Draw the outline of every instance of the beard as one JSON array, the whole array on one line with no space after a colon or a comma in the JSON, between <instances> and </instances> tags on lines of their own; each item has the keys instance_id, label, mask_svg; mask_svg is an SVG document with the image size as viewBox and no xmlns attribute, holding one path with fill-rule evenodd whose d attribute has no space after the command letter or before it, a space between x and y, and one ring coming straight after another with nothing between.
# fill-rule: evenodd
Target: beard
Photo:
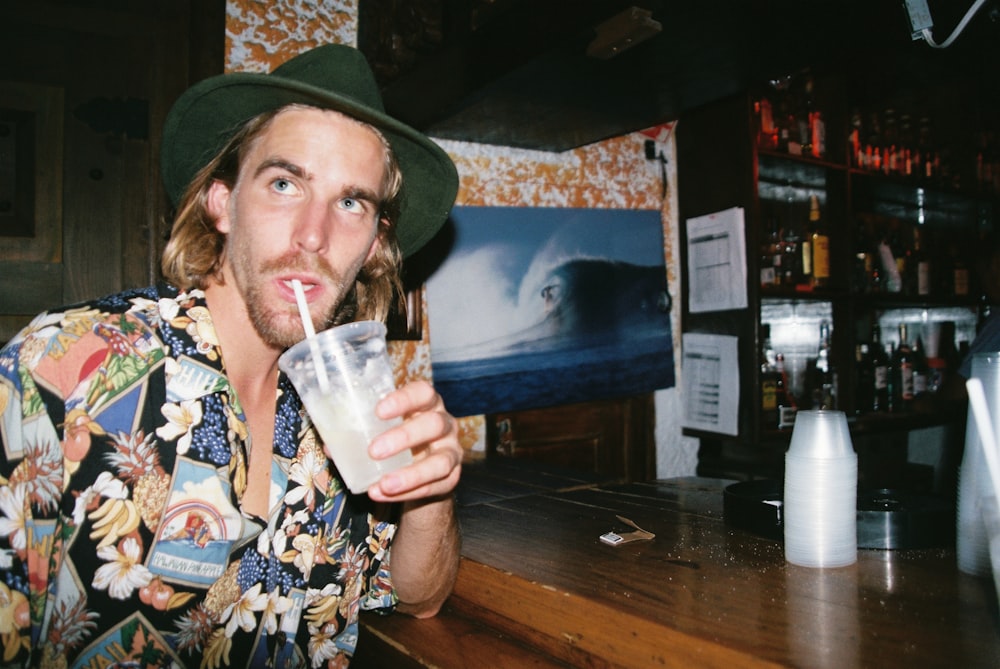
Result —
<instances>
[{"instance_id":1,"label":"beard","mask_svg":"<svg viewBox=\"0 0 1000 669\"><path fill-rule=\"evenodd\" d=\"M285 349L303 340L306 335L296 306L267 299L267 288L271 276L280 272L299 271L316 274L332 285L335 299L318 318L313 317L316 331L320 331L333 325L347 290L342 278L322 257L311 262L300 254L292 253L267 261L255 266L247 249L237 244L229 249L233 274L237 286L243 297L250 319L257 334L269 345Z\"/></svg>"}]
</instances>

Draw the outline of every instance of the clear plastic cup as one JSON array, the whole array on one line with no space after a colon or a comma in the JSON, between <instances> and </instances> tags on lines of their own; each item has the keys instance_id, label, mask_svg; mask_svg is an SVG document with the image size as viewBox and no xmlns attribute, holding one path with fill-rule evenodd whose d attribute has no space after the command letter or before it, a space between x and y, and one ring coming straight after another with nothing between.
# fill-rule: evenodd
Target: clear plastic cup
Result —
<instances>
[{"instance_id":1,"label":"clear plastic cup","mask_svg":"<svg viewBox=\"0 0 1000 669\"><path fill-rule=\"evenodd\" d=\"M798 412L789 448L785 456L783 511L784 552L788 563L808 567L839 567L853 564L857 558L857 459L844 412L819 410Z\"/></svg>"},{"instance_id":2,"label":"clear plastic cup","mask_svg":"<svg viewBox=\"0 0 1000 669\"><path fill-rule=\"evenodd\" d=\"M958 479L956 552L959 570L970 575L988 577L992 570L989 547L989 538L981 509L982 498L993 494L992 487L977 425L971 409L967 417L966 440ZM980 379L987 402L987 407L996 428L1000 414L1000 352L975 353L972 359L971 376Z\"/></svg>"},{"instance_id":3,"label":"clear plastic cup","mask_svg":"<svg viewBox=\"0 0 1000 669\"><path fill-rule=\"evenodd\" d=\"M364 492L385 474L410 464L413 456L408 450L385 459L370 458L368 447L373 438L401 421L384 421L375 416L374 407L379 400L394 389L393 373L387 352L384 325L376 321L361 321L330 328L289 348L279 359L279 367L291 380L323 441L325 451L332 460L351 493L359 494ZM317 360L323 367L317 374Z\"/></svg>"},{"instance_id":4,"label":"clear plastic cup","mask_svg":"<svg viewBox=\"0 0 1000 669\"><path fill-rule=\"evenodd\" d=\"M807 410L797 412L796 419L788 451L790 455L805 458L822 458L851 457L855 454L845 414L841 411L827 410Z\"/></svg>"},{"instance_id":5,"label":"clear plastic cup","mask_svg":"<svg viewBox=\"0 0 1000 669\"><path fill-rule=\"evenodd\" d=\"M1000 509L996 496L991 495L980 497L979 504L988 543L988 549L992 570L992 575L996 592L1000 598Z\"/></svg>"}]
</instances>

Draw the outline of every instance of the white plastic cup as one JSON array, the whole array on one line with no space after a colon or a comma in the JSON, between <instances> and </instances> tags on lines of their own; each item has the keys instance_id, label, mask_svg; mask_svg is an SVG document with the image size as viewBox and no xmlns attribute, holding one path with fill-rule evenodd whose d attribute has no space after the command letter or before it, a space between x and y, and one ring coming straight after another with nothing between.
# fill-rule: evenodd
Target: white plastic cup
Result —
<instances>
[{"instance_id":1,"label":"white plastic cup","mask_svg":"<svg viewBox=\"0 0 1000 669\"><path fill-rule=\"evenodd\" d=\"M804 410L797 413L788 452L796 457L825 459L851 456L855 454L846 419L846 415L843 411L825 410Z\"/></svg>"},{"instance_id":2,"label":"white plastic cup","mask_svg":"<svg viewBox=\"0 0 1000 669\"><path fill-rule=\"evenodd\" d=\"M839 411L820 410L798 412L788 452L785 457L783 512L784 547L786 560L790 563L806 567L840 567L852 564L857 561L857 460L844 413Z\"/></svg>"},{"instance_id":3,"label":"white plastic cup","mask_svg":"<svg viewBox=\"0 0 1000 669\"><path fill-rule=\"evenodd\" d=\"M348 489L355 494L364 493L385 474L410 464L413 456L408 450L384 459L375 460L369 456L368 447L375 436L400 423L401 419L385 421L375 416L374 407L379 400L394 389L393 373L386 346L384 325L376 321L361 321L331 328L293 346L279 357L279 367L289 378L297 391L324 444L324 450L334 463ZM317 358L327 372L324 380L316 371Z\"/></svg>"},{"instance_id":4,"label":"white plastic cup","mask_svg":"<svg viewBox=\"0 0 1000 669\"><path fill-rule=\"evenodd\" d=\"M956 552L958 568L963 572L974 576L989 577L992 571L989 549L989 540L981 509L982 498L993 494L985 457L974 415L970 409L967 419L966 440L958 478ZM971 376L981 381L989 413L996 429L1000 412L1000 352L977 353L972 357Z\"/></svg>"},{"instance_id":5,"label":"white plastic cup","mask_svg":"<svg viewBox=\"0 0 1000 669\"><path fill-rule=\"evenodd\" d=\"M980 510L983 520L988 542L989 553L995 590L1000 598L1000 509L996 495L982 496L979 501Z\"/></svg>"}]
</instances>

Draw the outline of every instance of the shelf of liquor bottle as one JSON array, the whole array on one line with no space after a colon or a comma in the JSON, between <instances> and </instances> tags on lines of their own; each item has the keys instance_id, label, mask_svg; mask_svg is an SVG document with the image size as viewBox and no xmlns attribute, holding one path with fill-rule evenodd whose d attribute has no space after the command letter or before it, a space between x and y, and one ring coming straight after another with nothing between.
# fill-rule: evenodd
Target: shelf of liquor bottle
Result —
<instances>
[{"instance_id":1,"label":"shelf of liquor bottle","mask_svg":"<svg viewBox=\"0 0 1000 669\"><path fill-rule=\"evenodd\" d=\"M816 167L841 171L849 169L844 163L835 162L825 157L817 157L810 155L798 155L779 151L758 146L758 157L774 163L783 163L791 166L798 164L809 167L803 168L802 173L794 170L789 175L800 174L806 174L808 169Z\"/></svg>"},{"instance_id":2,"label":"shelf of liquor bottle","mask_svg":"<svg viewBox=\"0 0 1000 669\"><path fill-rule=\"evenodd\" d=\"M855 184L860 184L882 199L901 204L914 206L921 203L926 203L932 208L950 209L955 208L963 208L970 202L995 202L1000 194L992 185L974 184L967 185L957 179L924 177L915 175L911 176L853 167L847 167L847 173Z\"/></svg>"},{"instance_id":3,"label":"shelf of liquor bottle","mask_svg":"<svg viewBox=\"0 0 1000 669\"><path fill-rule=\"evenodd\" d=\"M964 422L965 416L965 404L959 401L943 402L936 401L933 408L928 407L890 413L875 412L848 416L848 424L852 435L868 435L907 432L914 430L951 424L960 419ZM758 443L775 444L786 443L790 440L794 426L790 427L762 429L759 434ZM718 438L714 433L713 437Z\"/></svg>"},{"instance_id":4,"label":"shelf of liquor bottle","mask_svg":"<svg viewBox=\"0 0 1000 669\"><path fill-rule=\"evenodd\" d=\"M966 405L962 400L944 400L937 398L929 398L922 400L918 398L913 409L899 412L872 412L849 417L848 422L852 434L879 434L893 432L908 431L951 424L960 419L964 424Z\"/></svg>"},{"instance_id":5,"label":"shelf of liquor bottle","mask_svg":"<svg viewBox=\"0 0 1000 669\"><path fill-rule=\"evenodd\" d=\"M758 194L762 200L769 200L779 203L807 203L810 195L817 194L825 201L830 173L843 173L846 168L819 160L773 153L763 153L759 155L757 180Z\"/></svg>"},{"instance_id":6,"label":"shelf of liquor bottle","mask_svg":"<svg viewBox=\"0 0 1000 669\"><path fill-rule=\"evenodd\" d=\"M923 186L916 182L905 182L892 177L858 171L851 171L852 207L857 217L876 217L888 221L901 221L927 229L941 228L975 230L989 225L995 217L996 196L965 192L953 189Z\"/></svg>"},{"instance_id":7,"label":"shelf of liquor bottle","mask_svg":"<svg viewBox=\"0 0 1000 669\"><path fill-rule=\"evenodd\" d=\"M760 298L764 300L792 303L797 302L826 302L845 301L851 294L842 290L814 287L807 284L793 285L762 285L760 287Z\"/></svg>"},{"instance_id":8,"label":"shelf of liquor bottle","mask_svg":"<svg viewBox=\"0 0 1000 669\"><path fill-rule=\"evenodd\" d=\"M938 294L922 295L913 295L901 293L878 292L880 293L853 293L853 299L857 307L864 310L919 309L929 310L962 307L973 309L979 308L981 298L967 295L942 295Z\"/></svg>"}]
</instances>

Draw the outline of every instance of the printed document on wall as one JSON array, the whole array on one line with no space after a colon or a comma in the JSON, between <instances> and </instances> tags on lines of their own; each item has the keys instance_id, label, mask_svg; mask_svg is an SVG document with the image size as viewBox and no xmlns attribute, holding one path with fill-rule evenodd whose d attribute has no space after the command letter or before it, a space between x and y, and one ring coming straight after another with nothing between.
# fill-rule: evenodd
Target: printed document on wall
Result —
<instances>
[{"instance_id":1,"label":"printed document on wall","mask_svg":"<svg viewBox=\"0 0 1000 669\"><path fill-rule=\"evenodd\" d=\"M739 206L687 220L689 309L691 313L718 311L744 308L748 307L747 288L747 273L745 245L744 211Z\"/></svg>"},{"instance_id":2,"label":"printed document on wall","mask_svg":"<svg viewBox=\"0 0 1000 669\"><path fill-rule=\"evenodd\" d=\"M683 350L682 365L683 393L685 408L682 426L735 436L738 432L739 383L732 376L738 368L737 338L732 336L691 333L684 333L682 339Z\"/></svg>"}]
</instances>

